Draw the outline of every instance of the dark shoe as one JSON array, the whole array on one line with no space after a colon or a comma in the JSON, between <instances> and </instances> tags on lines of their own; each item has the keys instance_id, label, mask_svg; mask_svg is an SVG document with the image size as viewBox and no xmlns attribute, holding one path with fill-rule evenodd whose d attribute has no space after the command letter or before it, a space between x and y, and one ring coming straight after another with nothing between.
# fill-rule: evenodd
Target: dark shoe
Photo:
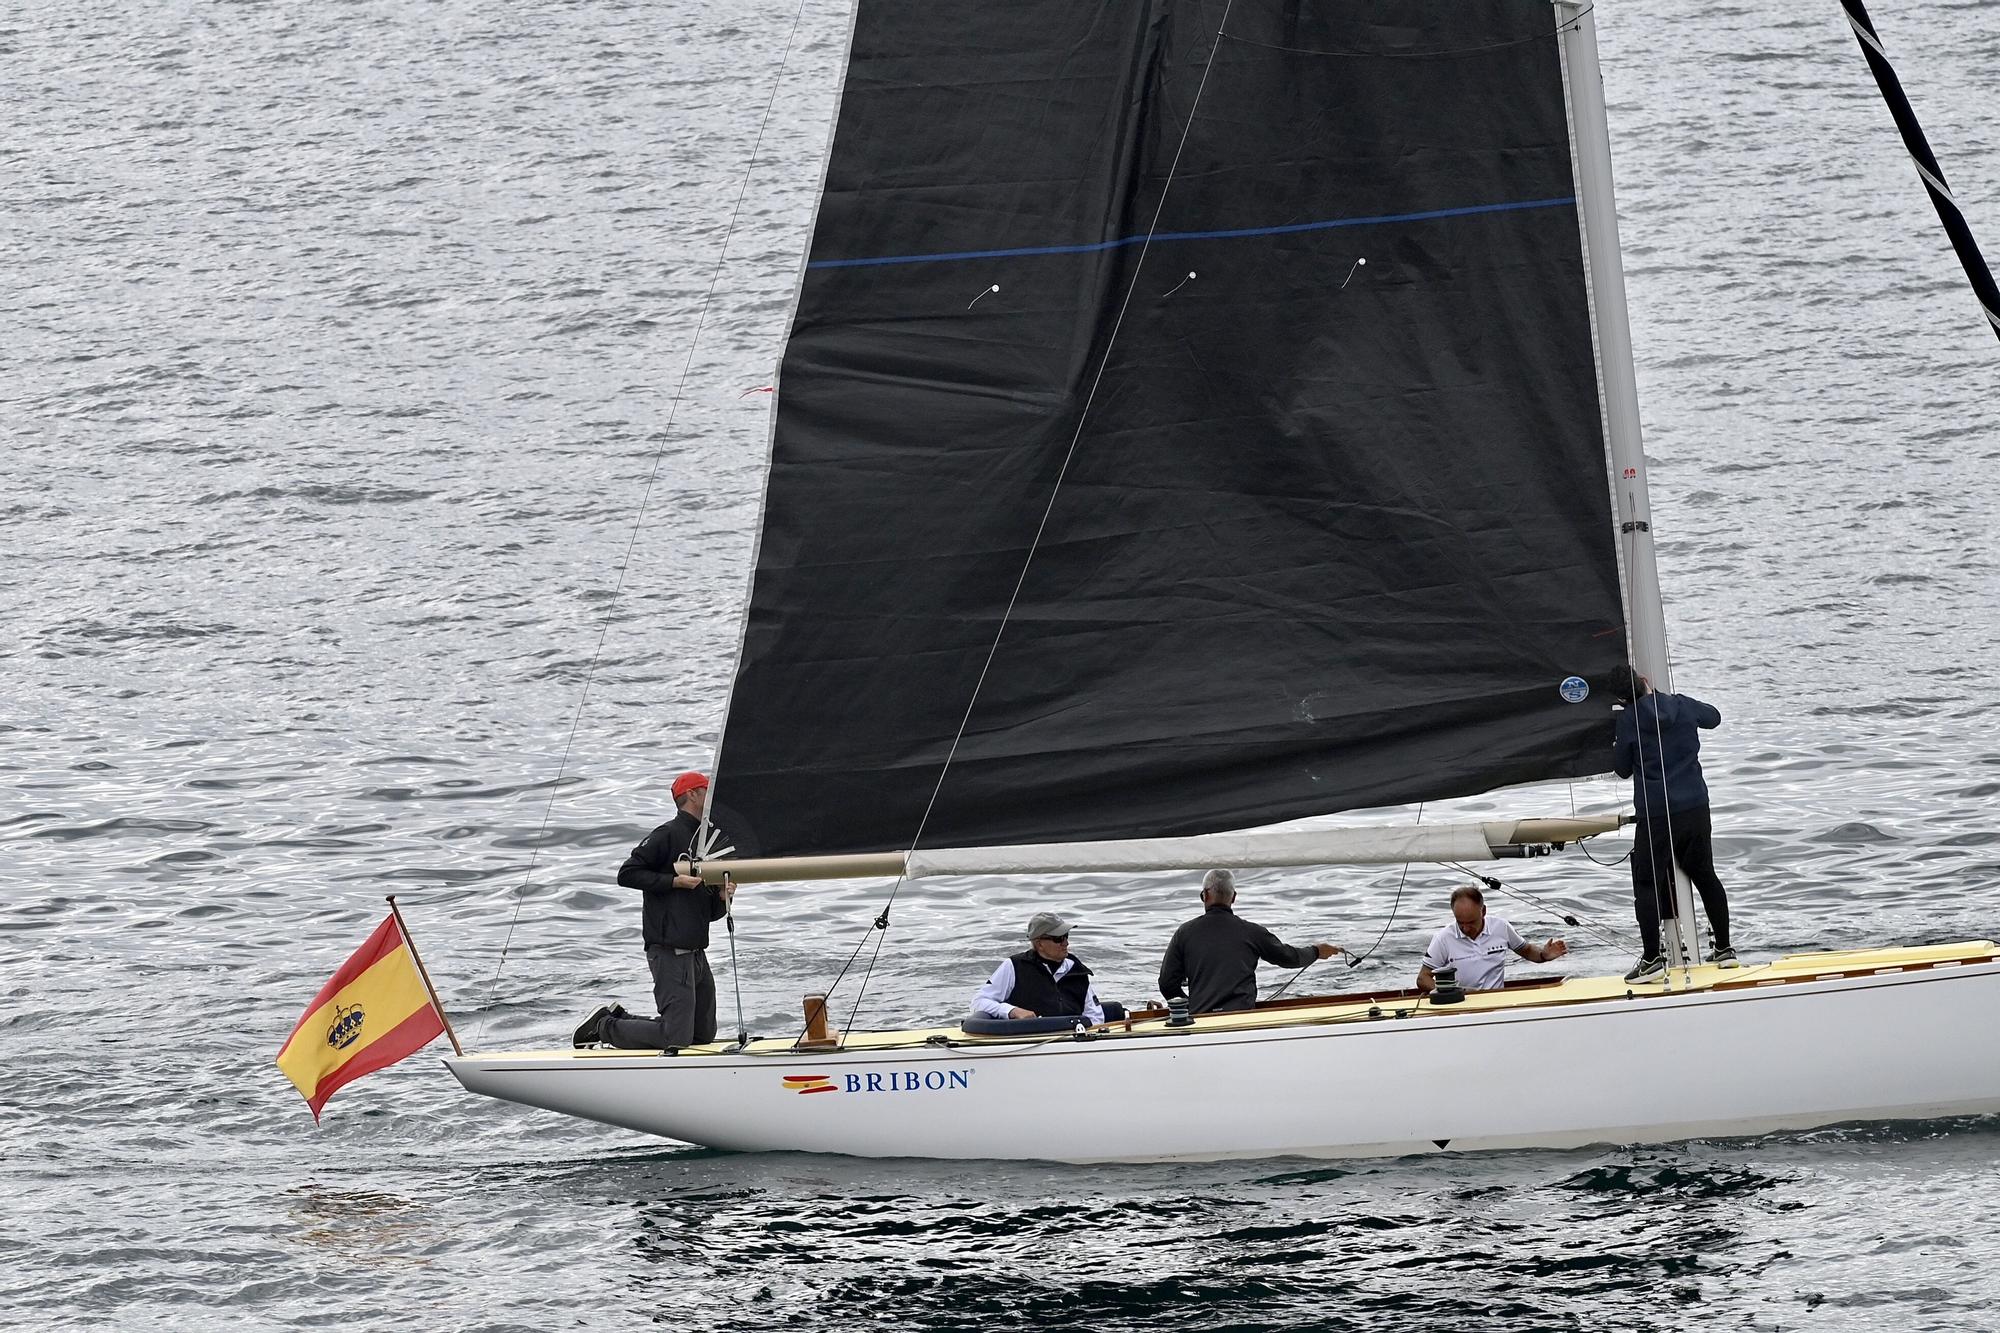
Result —
<instances>
[{"instance_id":1,"label":"dark shoe","mask_svg":"<svg viewBox=\"0 0 2000 1333\"><path fill-rule=\"evenodd\" d=\"M1640 959L1631 970L1625 974L1624 980L1629 983L1644 983L1663 979L1668 970L1666 958L1657 955Z\"/></svg>"},{"instance_id":2,"label":"dark shoe","mask_svg":"<svg viewBox=\"0 0 2000 1333\"><path fill-rule=\"evenodd\" d=\"M1725 946L1712 950L1708 962L1722 968L1741 968L1737 953L1733 948Z\"/></svg>"},{"instance_id":3,"label":"dark shoe","mask_svg":"<svg viewBox=\"0 0 2000 1333\"><path fill-rule=\"evenodd\" d=\"M582 1049L598 1045L602 1040L602 1028L605 1019L613 1014L614 1006L602 1005L591 1013L575 1031L573 1038L573 1048Z\"/></svg>"}]
</instances>

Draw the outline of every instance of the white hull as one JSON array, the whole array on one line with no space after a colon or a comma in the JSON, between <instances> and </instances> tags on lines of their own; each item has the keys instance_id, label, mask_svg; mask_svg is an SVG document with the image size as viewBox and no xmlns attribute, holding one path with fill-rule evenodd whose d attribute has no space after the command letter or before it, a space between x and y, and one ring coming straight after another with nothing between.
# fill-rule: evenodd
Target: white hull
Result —
<instances>
[{"instance_id":1,"label":"white hull","mask_svg":"<svg viewBox=\"0 0 2000 1333\"><path fill-rule=\"evenodd\" d=\"M796 1053L770 1042L737 1054L568 1052L452 1058L446 1062L468 1090L692 1143L739 1151L797 1150L870 1156L1095 1161L1198 1160L1289 1155L1326 1158L1647 1142L1801 1129L1841 1122L2000 1112L2000 962L1987 945L1981 962L1935 962L1970 948L1821 956L1844 970L1815 980L1809 956L1735 974L1700 969L1696 989L1665 993L1606 980L1569 981L1527 997L1511 992L1395 1018L1390 1000L1379 1019L1350 1004L1343 1019L1264 1014L1171 1031L1154 1022L1084 1042L1068 1038Z\"/></svg>"}]
</instances>

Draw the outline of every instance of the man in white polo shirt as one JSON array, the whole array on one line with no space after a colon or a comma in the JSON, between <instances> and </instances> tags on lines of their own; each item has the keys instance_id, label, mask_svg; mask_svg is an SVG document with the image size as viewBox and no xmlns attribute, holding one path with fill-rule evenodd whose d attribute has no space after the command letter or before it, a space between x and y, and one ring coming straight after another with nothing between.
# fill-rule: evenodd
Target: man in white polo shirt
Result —
<instances>
[{"instance_id":1,"label":"man in white polo shirt","mask_svg":"<svg viewBox=\"0 0 2000 1333\"><path fill-rule=\"evenodd\" d=\"M1433 934L1415 985L1419 993L1429 994L1435 987L1434 973L1446 967L1455 967L1460 987L1468 991L1501 989L1505 984L1505 964L1510 951L1532 962L1547 962L1566 955L1567 946L1559 936L1539 945L1529 943L1503 918L1487 915L1481 890L1476 885L1457 888L1450 899L1454 922Z\"/></svg>"}]
</instances>

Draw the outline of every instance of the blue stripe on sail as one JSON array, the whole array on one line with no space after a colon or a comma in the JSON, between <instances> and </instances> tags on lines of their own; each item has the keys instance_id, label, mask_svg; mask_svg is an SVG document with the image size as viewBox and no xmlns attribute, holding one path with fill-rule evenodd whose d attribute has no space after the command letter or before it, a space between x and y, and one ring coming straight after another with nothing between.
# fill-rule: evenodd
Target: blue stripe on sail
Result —
<instances>
[{"instance_id":1,"label":"blue stripe on sail","mask_svg":"<svg viewBox=\"0 0 2000 1333\"><path fill-rule=\"evenodd\" d=\"M1577 200L1569 197L1469 206L1389 215L1335 219L1266 227L1217 230L1154 233L1153 242L1247 238L1328 230L1339 228L1422 221L1490 213L1573 206ZM1145 242L1147 237L1141 235L1094 243L810 261L807 269L825 269L1051 255L1091 253Z\"/></svg>"}]
</instances>

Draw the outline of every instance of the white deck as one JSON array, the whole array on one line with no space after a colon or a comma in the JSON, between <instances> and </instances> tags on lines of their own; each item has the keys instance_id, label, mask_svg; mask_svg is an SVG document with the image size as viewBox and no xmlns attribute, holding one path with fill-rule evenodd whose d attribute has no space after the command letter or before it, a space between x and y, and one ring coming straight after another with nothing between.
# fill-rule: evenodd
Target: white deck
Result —
<instances>
[{"instance_id":1,"label":"white deck","mask_svg":"<svg viewBox=\"0 0 2000 1333\"><path fill-rule=\"evenodd\" d=\"M1678 969L1667 987L1588 977L1483 994L1446 1007L1405 994L1292 1002L1247 1013L1207 1016L1182 1029L1148 1017L1077 1036L971 1037L955 1027L851 1034L837 1050L799 1051L786 1039L661 1053L561 1050L458 1056L445 1062L472 1091L711 1147L920 1157L1138 1161L1292 1155L1336 1157L1654 1141L1796 1129L1856 1120L2000 1112L2000 957L1989 942L1792 957L1741 969ZM1078 1109L1058 1136L1042 1109L1055 1102ZM1668 1082L1661 1071L1678 1058L1692 1076Z\"/></svg>"}]
</instances>

